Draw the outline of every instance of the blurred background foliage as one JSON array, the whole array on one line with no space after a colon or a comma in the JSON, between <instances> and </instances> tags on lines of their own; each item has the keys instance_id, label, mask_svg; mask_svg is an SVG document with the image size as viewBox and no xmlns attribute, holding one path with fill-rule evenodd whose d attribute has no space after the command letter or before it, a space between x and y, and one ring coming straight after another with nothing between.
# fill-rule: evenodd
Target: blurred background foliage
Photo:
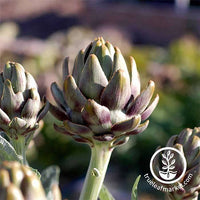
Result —
<instances>
[{"instance_id":1,"label":"blurred background foliage","mask_svg":"<svg viewBox=\"0 0 200 200\"><path fill-rule=\"evenodd\" d=\"M155 43L155 38L149 36L142 38L137 36L137 30L136 32L110 24L92 24L74 21L74 13L63 12L61 16L53 17L52 27L48 27L39 16L45 15L41 12L28 16L26 12L22 16L2 15L3 19L0 25L0 57L1 69L7 60L15 61L20 63L31 73L36 77L38 83L41 96L46 95L49 100L53 101L50 91L50 84L55 81L62 85L62 76L61 67L64 57L69 56L71 66L76 55L79 50L86 47L88 43L98 36L102 36L120 48L126 58L131 55L135 58L140 75L143 87L144 88L150 79L154 80L156 84L156 89L160 96L160 101L156 109L150 119L150 124L147 130L140 135L137 135L131 138L127 145L120 147L114 151L108 171L106 179L106 184L113 194L120 199L130 199L130 191L135 178L140 174L149 173L149 162L151 157L157 146L164 146L171 135L179 133L183 128L199 126L200 100L200 42L198 33L191 30L190 22L187 21L189 27L183 34L179 34L168 40L159 40ZM53 123L59 123L49 114L45 117L43 127L28 152L30 162L32 166L41 170L49 165L56 164L60 166L61 170L61 188L64 196L72 200L77 198L79 192L85 175L89 160L89 148L84 145L76 143L66 136L56 132L53 128ZM162 194L149 186L142 177L139 187L139 196L141 200L156 199L163 199ZM50 8L45 10L46 14L45 22L52 19ZM178 15L175 8L175 12L178 17L185 17L189 11L181 10ZM59 23L64 24L60 30L56 28ZM84 2L76 0L75 2L82 6ZM40 33L46 29L47 33L40 36ZM5 6L5 1L1 0L5 8L9 8L9 5ZM71 20L67 21L63 21L67 15ZM155 14L155 8L151 8L152 15ZM85 1L84 5L88 5L90 1ZM96 7L100 6L96 0ZM151 31L151 24L147 29ZM171 30L176 29L176 27L171 27ZM70 10L69 6L65 11ZM146 42L147 37L151 38ZM129 11L124 8L124 12ZM77 12L77 16L82 15ZM200 16L196 16L199 21ZM37 21L33 23L36 17ZM47 8L42 4L43 8Z\"/></svg>"}]
</instances>

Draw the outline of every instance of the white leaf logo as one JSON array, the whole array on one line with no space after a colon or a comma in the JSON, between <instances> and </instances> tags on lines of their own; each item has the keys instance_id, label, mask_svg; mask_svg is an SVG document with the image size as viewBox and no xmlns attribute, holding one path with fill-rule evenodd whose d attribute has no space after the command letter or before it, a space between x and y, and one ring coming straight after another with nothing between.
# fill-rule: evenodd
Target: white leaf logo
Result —
<instances>
[{"instance_id":1,"label":"white leaf logo","mask_svg":"<svg viewBox=\"0 0 200 200\"><path fill-rule=\"evenodd\" d=\"M177 171L171 171L176 168L175 167L174 165L176 161L177 160L173 159L174 155L174 153L171 153L170 149L166 154L162 154L162 164L165 166L162 166L162 170L166 170L164 171L159 171L159 173L162 179L163 178L165 180L171 180L175 178L177 173Z\"/></svg>"}]
</instances>

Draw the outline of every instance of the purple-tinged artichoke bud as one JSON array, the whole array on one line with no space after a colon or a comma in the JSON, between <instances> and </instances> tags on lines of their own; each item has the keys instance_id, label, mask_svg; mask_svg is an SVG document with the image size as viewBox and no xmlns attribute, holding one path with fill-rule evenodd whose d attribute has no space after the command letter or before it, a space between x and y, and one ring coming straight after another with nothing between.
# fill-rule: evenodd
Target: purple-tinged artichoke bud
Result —
<instances>
[{"instance_id":1,"label":"purple-tinged artichoke bud","mask_svg":"<svg viewBox=\"0 0 200 200\"><path fill-rule=\"evenodd\" d=\"M197 200L200 189L200 128L196 128L192 129L187 128L182 131L179 135L175 135L170 138L167 144L168 147L172 147L176 148L181 151L184 155L187 163L187 167L186 172L184 176L179 183L179 185L183 185L182 189L175 192L169 193L168 196L170 200L183 200L181 199L190 200Z\"/></svg>"},{"instance_id":2,"label":"purple-tinged artichoke bud","mask_svg":"<svg viewBox=\"0 0 200 200\"><path fill-rule=\"evenodd\" d=\"M0 75L0 98L1 96L0 103L0 129L6 133L10 139L18 139L19 136L27 137L33 134L38 127L38 123L40 119L42 119L48 110L48 101L42 109L40 109L41 105L40 97L37 89L37 85L34 79L31 74L24 70L24 68L19 63L11 62L7 62L2 73Z\"/></svg>"},{"instance_id":3,"label":"purple-tinged artichoke bud","mask_svg":"<svg viewBox=\"0 0 200 200\"><path fill-rule=\"evenodd\" d=\"M70 135L77 141L82 142L93 143L94 140L105 141L111 141L112 145L115 146L126 142L128 137L131 135L137 134L143 131L147 128L149 121L147 119L151 114L155 108L159 100L158 94L150 104L150 102L154 92L155 85L153 81L149 81L148 86L141 93L140 88L140 80L135 61L132 57L129 58L129 62L127 64L119 49L108 42L104 42L103 38L98 38L85 49L79 52L75 60L71 75L69 72L68 65L68 58L66 58L63 67L63 76L64 80L63 87L63 91L59 89L58 85L54 82L51 86L51 90L58 107L50 105L50 110L53 115L60 120L63 121L63 126L59 126L55 125L55 129L63 133Z\"/></svg>"},{"instance_id":4,"label":"purple-tinged artichoke bud","mask_svg":"<svg viewBox=\"0 0 200 200\"><path fill-rule=\"evenodd\" d=\"M36 175L31 169L26 166L24 166L17 162L11 162L5 161L1 164L0 169L0 199L3 200L46 200L45 192L39 179Z\"/></svg>"}]
</instances>

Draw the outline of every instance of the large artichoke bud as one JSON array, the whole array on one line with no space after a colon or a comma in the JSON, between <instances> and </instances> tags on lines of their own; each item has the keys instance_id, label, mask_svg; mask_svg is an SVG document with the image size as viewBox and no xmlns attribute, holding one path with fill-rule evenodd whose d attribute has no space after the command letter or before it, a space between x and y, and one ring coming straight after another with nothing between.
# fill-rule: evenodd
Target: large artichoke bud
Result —
<instances>
[{"instance_id":1,"label":"large artichoke bud","mask_svg":"<svg viewBox=\"0 0 200 200\"><path fill-rule=\"evenodd\" d=\"M169 140L167 144L168 147L172 147L176 148L182 152L185 157L187 163L187 167L186 172L184 176L180 181L178 184L183 186L183 188L175 192L169 193L168 196L170 200L197 200L200 189L200 128L189 129L189 128L184 130L178 135L172 136ZM190 174L191 181L187 179Z\"/></svg>"},{"instance_id":2,"label":"large artichoke bud","mask_svg":"<svg viewBox=\"0 0 200 200\"><path fill-rule=\"evenodd\" d=\"M38 127L38 123L40 119L42 119L48 110L48 103L45 104L42 109L40 109L41 105L40 98L37 88L37 84L31 74L24 70L24 68L19 63L11 62L7 62L2 73L0 75L0 95L1 99L0 100L0 130L5 132L9 138L11 143L17 151L23 148L23 146L28 145L32 137L34 132ZM17 147L19 142L20 141L21 148ZM23 152L18 152L16 153L20 154Z\"/></svg>"},{"instance_id":3,"label":"large artichoke bud","mask_svg":"<svg viewBox=\"0 0 200 200\"><path fill-rule=\"evenodd\" d=\"M41 183L39 179L33 171L26 166L22 165L17 162L12 162L4 161L0 167L0 199L3 200L46 200L45 193Z\"/></svg>"},{"instance_id":4,"label":"large artichoke bud","mask_svg":"<svg viewBox=\"0 0 200 200\"><path fill-rule=\"evenodd\" d=\"M63 74L64 80L63 87L63 91L60 90L56 83L52 84L51 88L53 96L59 107L51 105L50 108L51 113L59 119L63 121L64 125L59 127L55 124L55 128L59 131L72 136L76 140L82 142L93 143L93 141L112 141L113 146L126 142L129 136L142 132L147 128L149 121L144 121L148 118L155 108L159 99L158 94L154 100L150 103L154 90L155 85L153 81L149 81L147 88L141 92L140 89L140 80L135 61L131 56L129 59L129 63L126 62L120 51L117 47L113 47L109 42L105 42L102 38L98 38L85 49L79 52L75 60L72 74L69 73L68 64L68 57L65 61L63 67Z\"/></svg>"}]
</instances>

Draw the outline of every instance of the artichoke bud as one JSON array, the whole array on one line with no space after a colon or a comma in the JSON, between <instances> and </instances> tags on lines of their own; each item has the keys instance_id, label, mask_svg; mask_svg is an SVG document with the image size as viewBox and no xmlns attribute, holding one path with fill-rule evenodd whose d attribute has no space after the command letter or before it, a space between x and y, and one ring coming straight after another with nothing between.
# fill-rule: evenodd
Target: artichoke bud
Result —
<instances>
[{"instance_id":1,"label":"artichoke bud","mask_svg":"<svg viewBox=\"0 0 200 200\"><path fill-rule=\"evenodd\" d=\"M26 166L24 166L17 162L11 162L5 161L1 164L0 169L0 199L3 200L36 200L34 199L42 200L46 200L45 193L41 183L39 179L33 171Z\"/></svg>"},{"instance_id":2,"label":"artichoke bud","mask_svg":"<svg viewBox=\"0 0 200 200\"><path fill-rule=\"evenodd\" d=\"M21 190L23 194L25 199L31 199L29 200L39 199L43 199L45 198L44 195L44 191L41 183L37 176L34 175L36 174L26 174L23 179L21 183ZM41 193L43 197L41 198Z\"/></svg>"},{"instance_id":3,"label":"artichoke bud","mask_svg":"<svg viewBox=\"0 0 200 200\"><path fill-rule=\"evenodd\" d=\"M9 137L17 139L17 135L21 135L26 136L30 132L32 128L36 128L38 123L37 119L41 119L45 115L48 110L47 108L49 104L46 102L45 106L40 110L41 103L40 102L40 97L37 89L37 85L32 75L24 70L23 66L18 63L12 62L7 62L4 68L3 72L0 77L0 93L1 97L0 104L0 129L5 132L6 132Z\"/></svg>"},{"instance_id":4,"label":"artichoke bud","mask_svg":"<svg viewBox=\"0 0 200 200\"><path fill-rule=\"evenodd\" d=\"M125 143L130 135L138 134L147 128L149 121L145 121L151 114L155 108L159 99L158 94L153 101L151 101L154 91L155 85L153 81L150 81L146 89L140 92L140 80L135 61L131 56L130 59L130 63L126 62L120 50L109 42L105 42L103 38L99 37L89 44L85 50L81 50L76 57L71 75L69 72L69 67L67 63L68 59L65 59L63 67L63 74L64 80L62 92L54 82L52 85L51 90L55 100L58 105L58 109L54 105L50 105L50 112L57 118L63 121L63 125L59 128L56 124L54 127L61 132L70 135L77 141L93 143L95 140L104 141L109 141L114 145Z\"/></svg>"},{"instance_id":5,"label":"artichoke bud","mask_svg":"<svg viewBox=\"0 0 200 200\"><path fill-rule=\"evenodd\" d=\"M4 200L2 199L9 200L24 200L23 196L21 192L15 185L11 184L6 188L5 196L0 199Z\"/></svg>"},{"instance_id":6,"label":"artichoke bud","mask_svg":"<svg viewBox=\"0 0 200 200\"><path fill-rule=\"evenodd\" d=\"M192 178L191 178L189 183L185 186L184 187L182 191L179 190L168 194L170 200L171 199L180 199L197 200L198 198L198 194L200 190L200 128L189 129L188 127L188 129L184 129L179 135L172 136L169 140L167 144L168 147L172 147L176 148L182 152L185 157L187 163L187 167L186 172L184 176L181 180L179 184L183 184L186 179L187 179L189 174L192 174Z\"/></svg>"}]
</instances>

